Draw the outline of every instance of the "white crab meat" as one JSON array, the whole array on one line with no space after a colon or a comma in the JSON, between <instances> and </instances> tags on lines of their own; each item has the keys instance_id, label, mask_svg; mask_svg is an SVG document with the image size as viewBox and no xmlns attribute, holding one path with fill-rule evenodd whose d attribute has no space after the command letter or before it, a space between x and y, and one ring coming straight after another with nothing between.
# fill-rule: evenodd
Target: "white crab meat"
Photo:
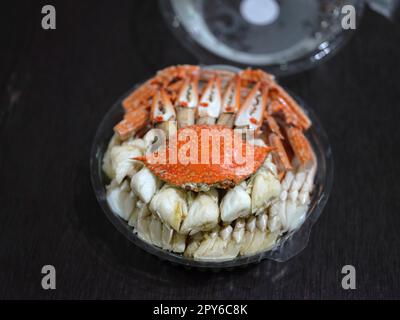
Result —
<instances>
[{"instance_id":1,"label":"white crab meat","mask_svg":"<svg viewBox=\"0 0 400 320\"><path fill-rule=\"evenodd\" d=\"M281 189L281 185L279 180L271 173L261 168L255 175L253 181L253 186L251 194L251 199L252 213L259 214L265 211L279 196Z\"/></svg>"},{"instance_id":2,"label":"white crab meat","mask_svg":"<svg viewBox=\"0 0 400 320\"><path fill-rule=\"evenodd\" d=\"M226 248L230 240L224 240L219 237L219 229L217 226L213 231L206 235L204 239L201 243L199 247L193 255L196 260L218 260L225 259L223 256L225 248Z\"/></svg>"},{"instance_id":3,"label":"white crab meat","mask_svg":"<svg viewBox=\"0 0 400 320\"><path fill-rule=\"evenodd\" d=\"M147 204L150 202L159 187L160 183L158 179L148 168L144 166L144 167L131 178L131 188L134 193L140 198L140 200Z\"/></svg>"},{"instance_id":4,"label":"white crab meat","mask_svg":"<svg viewBox=\"0 0 400 320\"><path fill-rule=\"evenodd\" d=\"M299 191L303 185L306 179L306 172L304 171L301 171L297 172L292 182L289 192L299 192Z\"/></svg>"},{"instance_id":5,"label":"white crab meat","mask_svg":"<svg viewBox=\"0 0 400 320\"><path fill-rule=\"evenodd\" d=\"M218 193L214 188L208 192L200 192L190 205L187 217L185 219L181 227L180 232L184 234L194 234L200 231L208 231L214 228L218 223L219 219Z\"/></svg>"},{"instance_id":6,"label":"white crab meat","mask_svg":"<svg viewBox=\"0 0 400 320\"><path fill-rule=\"evenodd\" d=\"M267 232L267 234L264 241L262 251L266 251L270 250L274 248L281 233L279 232Z\"/></svg>"},{"instance_id":7,"label":"white crab meat","mask_svg":"<svg viewBox=\"0 0 400 320\"><path fill-rule=\"evenodd\" d=\"M302 225L305 220L307 212L307 206L297 206L295 202L294 202L290 200L286 202L286 222L283 226L284 230L287 231L291 231L296 229L300 226Z\"/></svg>"},{"instance_id":8,"label":"white crab meat","mask_svg":"<svg viewBox=\"0 0 400 320\"><path fill-rule=\"evenodd\" d=\"M282 224L280 219L279 216L274 216L270 218L268 222L268 228L271 232L275 232L281 229Z\"/></svg>"},{"instance_id":9,"label":"white crab meat","mask_svg":"<svg viewBox=\"0 0 400 320\"><path fill-rule=\"evenodd\" d=\"M261 231L258 229L256 229L253 234L252 239L247 241L249 241L247 247L246 245L246 249L242 251L243 256L244 255L252 255L257 253L263 250L263 244L265 240L266 234L266 233Z\"/></svg>"},{"instance_id":10,"label":"white crab meat","mask_svg":"<svg viewBox=\"0 0 400 320\"><path fill-rule=\"evenodd\" d=\"M220 232L219 235L221 239L225 241L230 239L232 235L233 231L233 229L230 225L226 225L228 226L223 227Z\"/></svg>"},{"instance_id":11,"label":"white crab meat","mask_svg":"<svg viewBox=\"0 0 400 320\"><path fill-rule=\"evenodd\" d=\"M255 234L256 226L256 218L255 216L251 216L247 221L246 224L245 228L246 228L242 242L240 253L243 255L245 255L253 240Z\"/></svg>"},{"instance_id":12,"label":"white crab meat","mask_svg":"<svg viewBox=\"0 0 400 320\"><path fill-rule=\"evenodd\" d=\"M261 232L261 231L257 229L254 234L253 238L250 245L249 246L243 254L246 255L251 255L270 250L275 246L277 238L278 238L279 234L278 232L273 233L269 233Z\"/></svg>"},{"instance_id":13,"label":"white crab meat","mask_svg":"<svg viewBox=\"0 0 400 320\"><path fill-rule=\"evenodd\" d=\"M235 223L235 225L232 236L233 240L238 244L239 244L243 241L245 232L245 228L246 224L244 219L237 219Z\"/></svg>"},{"instance_id":14,"label":"white crab meat","mask_svg":"<svg viewBox=\"0 0 400 320\"><path fill-rule=\"evenodd\" d=\"M138 209L138 215L136 224L136 228L134 230L137 234L140 239L148 243L152 244L152 242L150 236L151 213L146 205L140 201L139 201L137 205Z\"/></svg>"},{"instance_id":15,"label":"white crab meat","mask_svg":"<svg viewBox=\"0 0 400 320\"><path fill-rule=\"evenodd\" d=\"M206 257L208 253L213 246L216 240L216 238L207 237L207 238L203 240L198 248L193 255L194 258L198 260L201 260L205 258L203 257Z\"/></svg>"},{"instance_id":16,"label":"white crab meat","mask_svg":"<svg viewBox=\"0 0 400 320\"><path fill-rule=\"evenodd\" d=\"M226 225L228 226L223 227L219 233L219 237L217 238L211 251L211 255L208 255L208 259L217 260L230 260L234 258L239 254L240 248L240 244L236 243L236 241L232 238L233 234L233 229L230 225Z\"/></svg>"},{"instance_id":17,"label":"white crab meat","mask_svg":"<svg viewBox=\"0 0 400 320\"><path fill-rule=\"evenodd\" d=\"M223 256L224 260L228 260L236 258L239 255L241 246L240 244L236 243L236 241L232 239L231 238L224 250L224 252Z\"/></svg>"},{"instance_id":18,"label":"white crab meat","mask_svg":"<svg viewBox=\"0 0 400 320\"><path fill-rule=\"evenodd\" d=\"M300 190L298 198L300 203L300 205L305 206L303 205L308 205L310 201L310 194L313 188L313 182L315 177L317 166L314 162L313 166L307 174L307 176L303 185L301 189Z\"/></svg>"},{"instance_id":19,"label":"white crab meat","mask_svg":"<svg viewBox=\"0 0 400 320\"><path fill-rule=\"evenodd\" d=\"M128 222L128 225L132 227L136 228L139 217L144 217L149 215L151 213L150 212L146 204L145 204L140 200L138 200L135 205L131 215Z\"/></svg>"},{"instance_id":20,"label":"white crab meat","mask_svg":"<svg viewBox=\"0 0 400 320\"><path fill-rule=\"evenodd\" d=\"M142 165L140 161L132 160L137 157L142 156L142 153L140 149L134 146L126 145L122 145L118 146L114 146L111 150L111 161L112 167L115 173L115 178L119 185L126 176L132 177L138 170Z\"/></svg>"},{"instance_id":21,"label":"white crab meat","mask_svg":"<svg viewBox=\"0 0 400 320\"><path fill-rule=\"evenodd\" d=\"M134 194L130 191L129 186L127 181L124 181L122 185L119 185L114 179L107 188L106 196L108 204L113 212L123 219L128 221L131 215L133 210L136 203L136 199Z\"/></svg>"},{"instance_id":22,"label":"white crab meat","mask_svg":"<svg viewBox=\"0 0 400 320\"><path fill-rule=\"evenodd\" d=\"M162 247L162 237L163 227L161 222L157 216L151 215L151 217L149 225L149 234L151 241L155 246Z\"/></svg>"},{"instance_id":23,"label":"white crab meat","mask_svg":"<svg viewBox=\"0 0 400 320\"><path fill-rule=\"evenodd\" d=\"M244 236L241 245L240 250L240 254L243 255L247 255L248 250L253 240L255 232L249 232L251 231L246 230L244 234Z\"/></svg>"},{"instance_id":24,"label":"white crab meat","mask_svg":"<svg viewBox=\"0 0 400 320\"><path fill-rule=\"evenodd\" d=\"M174 232L175 231L165 224L161 224L163 225L162 236L162 245L163 249L170 250L172 250L172 246L171 245L174 233Z\"/></svg>"},{"instance_id":25,"label":"white crab meat","mask_svg":"<svg viewBox=\"0 0 400 320\"><path fill-rule=\"evenodd\" d=\"M259 230L263 232L265 232L267 228L268 224L268 216L265 212L257 217L256 225Z\"/></svg>"},{"instance_id":26,"label":"white crab meat","mask_svg":"<svg viewBox=\"0 0 400 320\"><path fill-rule=\"evenodd\" d=\"M107 150L104 155L102 168L103 170L110 179L114 179L115 175L115 171L112 165L111 156L111 151L113 147L120 145L121 142L117 134L114 134L109 143L108 146Z\"/></svg>"},{"instance_id":27,"label":"white crab meat","mask_svg":"<svg viewBox=\"0 0 400 320\"><path fill-rule=\"evenodd\" d=\"M138 148L141 150L142 154L144 154L146 150L146 143L143 139L132 137L123 143L124 145L128 145L129 146Z\"/></svg>"},{"instance_id":28,"label":"white crab meat","mask_svg":"<svg viewBox=\"0 0 400 320\"><path fill-rule=\"evenodd\" d=\"M138 217L138 208L135 206L129 218L128 223L129 226L132 227L136 228Z\"/></svg>"},{"instance_id":29,"label":"white crab meat","mask_svg":"<svg viewBox=\"0 0 400 320\"><path fill-rule=\"evenodd\" d=\"M182 221L184 220L188 213L186 198L186 195L184 191L174 187L167 185L165 185L162 189L157 192L150 203L150 210L154 213L158 215L162 222L173 228L175 231L179 232Z\"/></svg>"},{"instance_id":30,"label":"white crab meat","mask_svg":"<svg viewBox=\"0 0 400 320\"><path fill-rule=\"evenodd\" d=\"M182 253L185 251L186 245L186 236L175 232L173 235L171 243L171 250L174 252L178 253Z\"/></svg>"},{"instance_id":31,"label":"white crab meat","mask_svg":"<svg viewBox=\"0 0 400 320\"><path fill-rule=\"evenodd\" d=\"M262 252L270 250L275 246L277 239L279 235L279 232L264 232L258 229L256 229L252 235L248 234L247 239L246 245L242 246L241 253L242 255L247 256L253 255Z\"/></svg>"},{"instance_id":32,"label":"white crab meat","mask_svg":"<svg viewBox=\"0 0 400 320\"><path fill-rule=\"evenodd\" d=\"M288 171L285 175L285 176L282 182L282 190L284 191L288 191L290 188L293 181L295 177L294 173L292 171Z\"/></svg>"},{"instance_id":33,"label":"white crab meat","mask_svg":"<svg viewBox=\"0 0 400 320\"><path fill-rule=\"evenodd\" d=\"M286 199L284 200L281 199L280 201L276 202L270 207L269 214L268 225L268 229L272 232L278 231L282 226L286 224Z\"/></svg>"},{"instance_id":34,"label":"white crab meat","mask_svg":"<svg viewBox=\"0 0 400 320\"><path fill-rule=\"evenodd\" d=\"M242 185L239 185L228 191L222 200L220 205L221 217L222 222L231 222L237 219L237 218L244 217L248 216L251 212L251 200L250 196Z\"/></svg>"},{"instance_id":35,"label":"white crab meat","mask_svg":"<svg viewBox=\"0 0 400 320\"><path fill-rule=\"evenodd\" d=\"M198 249L204 237L203 233L201 231L190 238L188 245L186 247L184 255L187 257L193 257L195 253Z\"/></svg>"},{"instance_id":36,"label":"white crab meat","mask_svg":"<svg viewBox=\"0 0 400 320\"><path fill-rule=\"evenodd\" d=\"M263 168L271 173L276 177L278 178L278 171L276 166L273 162L273 157L271 152L267 157L263 164Z\"/></svg>"}]
</instances>

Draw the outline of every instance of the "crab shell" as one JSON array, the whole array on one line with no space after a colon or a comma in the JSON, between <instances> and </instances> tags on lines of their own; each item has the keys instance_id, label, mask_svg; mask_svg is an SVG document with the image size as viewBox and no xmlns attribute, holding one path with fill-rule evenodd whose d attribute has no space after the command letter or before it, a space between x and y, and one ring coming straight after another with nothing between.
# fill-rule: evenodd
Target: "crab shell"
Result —
<instances>
[{"instance_id":1,"label":"crab shell","mask_svg":"<svg viewBox=\"0 0 400 320\"><path fill-rule=\"evenodd\" d=\"M234 187L257 171L264 162L271 148L257 145L243 141L240 135L233 130L221 125L193 125L178 130L176 137L168 140L167 144L156 151L145 156L137 157L133 160L139 160L158 177L168 184L195 191L206 191L213 187L224 188ZM182 139L184 137L190 139Z\"/></svg>"}]
</instances>

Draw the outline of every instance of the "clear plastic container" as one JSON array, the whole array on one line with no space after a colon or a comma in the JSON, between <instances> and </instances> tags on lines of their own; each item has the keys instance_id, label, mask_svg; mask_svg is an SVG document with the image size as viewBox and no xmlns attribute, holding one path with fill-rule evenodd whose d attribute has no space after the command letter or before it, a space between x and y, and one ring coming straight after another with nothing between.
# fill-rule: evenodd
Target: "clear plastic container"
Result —
<instances>
[{"instance_id":1,"label":"clear plastic container","mask_svg":"<svg viewBox=\"0 0 400 320\"><path fill-rule=\"evenodd\" d=\"M342 7L349 4L355 7L357 16L357 23L363 12L364 4L363 0L220 0L160 0L159 5L167 24L181 43L198 58L200 63L207 64L213 64L217 63L235 65L242 68L247 66L260 67L278 76L296 73L314 66L324 61L335 53L349 38L354 30L344 30L341 23L343 16Z\"/></svg>"},{"instance_id":2,"label":"clear plastic container","mask_svg":"<svg viewBox=\"0 0 400 320\"><path fill-rule=\"evenodd\" d=\"M313 122L312 127L307 131L306 135L310 142L317 157L318 165L312 197L306 219L302 226L298 229L281 237L275 249L250 256L236 258L232 260L213 262L195 260L162 249L148 244L138 238L131 227L122 219L113 213L106 200L106 185L110 182L102 170L102 160L113 133L113 127L123 118L124 112L122 105L123 99L131 93L136 86L117 101L106 114L97 130L92 146L90 162L92 184L98 201L107 217L121 233L137 246L158 257L176 264L202 269L222 269L242 266L259 262L264 259L268 259L281 262L288 260L299 253L306 247L312 227L320 215L327 201L332 187L333 177L333 160L332 151L327 136L318 119L309 107L297 97L292 95L300 104ZM240 70L231 66L214 65L206 68L227 70L236 72Z\"/></svg>"}]
</instances>

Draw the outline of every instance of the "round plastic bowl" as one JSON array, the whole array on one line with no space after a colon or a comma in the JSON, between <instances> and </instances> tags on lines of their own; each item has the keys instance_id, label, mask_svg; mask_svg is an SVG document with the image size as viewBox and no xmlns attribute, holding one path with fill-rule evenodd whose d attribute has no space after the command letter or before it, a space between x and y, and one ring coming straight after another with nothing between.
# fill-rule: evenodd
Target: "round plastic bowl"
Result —
<instances>
[{"instance_id":1,"label":"round plastic bowl","mask_svg":"<svg viewBox=\"0 0 400 320\"><path fill-rule=\"evenodd\" d=\"M160 10L169 28L179 41L203 64L219 63L234 65L238 67L256 66L264 69L279 77L300 72L318 65L332 56L342 48L354 33L354 30L346 30L341 26L345 15L342 10L347 4L355 8L357 25L362 16L365 2L361 0L300 0L292 1L258 0L159 0Z\"/></svg>"},{"instance_id":2,"label":"round plastic bowl","mask_svg":"<svg viewBox=\"0 0 400 320\"><path fill-rule=\"evenodd\" d=\"M106 185L110 182L102 170L102 159L113 133L113 127L122 119L124 112L122 105L123 99L133 91L131 90L116 102L104 117L96 133L91 152L90 163L92 184L99 204L108 218L119 231L133 243L144 250L160 258L176 264L203 269L216 269L237 267L259 262L264 259L268 259L281 262L288 260L299 253L306 247L312 227L320 215L328 199L331 190L333 179L333 160L332 153L327 136L315 114L298 97L294 97L308 114L313 124L306 134L315 152L318 162L318 167L314 183L315 183L307 216L305 221L300 228L282 236L277 245L273 250L259 253L251 256L245 256L225 261L199 261L176 254L146 243L137 237L132 228L122 219L111 211L106 199ZM219 69L239 71L235 68L226 66L209 66L208 69Z\"/></svg>"}]
</instances>

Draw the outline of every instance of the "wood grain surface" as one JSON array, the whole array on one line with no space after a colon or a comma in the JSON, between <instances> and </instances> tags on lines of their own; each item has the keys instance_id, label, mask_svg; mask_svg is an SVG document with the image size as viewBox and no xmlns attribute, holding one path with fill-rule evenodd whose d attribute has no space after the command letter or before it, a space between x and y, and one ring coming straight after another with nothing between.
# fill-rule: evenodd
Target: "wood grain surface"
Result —
<instances>
[{"instance_id":1,"label":"wood grain surface","mask_svg":"<svg viewBox=\"0 0 400 320\"><path fill-rule=\"evenodd\" d=\"M42 1L7 1L1 4L0 33L0 270L0 298L89 299L234 299L315 299L400 298L400 160L400 27L369 10L365 14L354 37L336 56L316 69L282 80L283 84L305 100L317 113L329 136L335 159L334 187L326 208L313 229L308 247L299 255L286 263L263 262L243 269L214 273L189 270L160 261L135 247L110 224L97 203L90 181L89 154L95 131L100 121L115 100L134 84L146 78L162 67L180 63L198 63L196 59L182 47L166 27L155 1L52 1L57 10L57 30L47 32L40 27ZM57 272L57 290L47 291L41 289L41 267L47 264L55 265ZM357 290L344 291L341 286L342 267L348 264L355 265L357 272Z\"/></svg>"}]
</instances>

